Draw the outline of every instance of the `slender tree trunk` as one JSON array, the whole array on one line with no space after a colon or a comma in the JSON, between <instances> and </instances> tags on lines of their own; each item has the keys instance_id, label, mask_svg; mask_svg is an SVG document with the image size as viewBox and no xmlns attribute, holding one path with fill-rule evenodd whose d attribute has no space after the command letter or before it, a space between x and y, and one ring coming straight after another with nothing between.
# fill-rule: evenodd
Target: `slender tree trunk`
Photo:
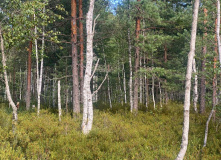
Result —
<instances>
[{"instance_id":1,"label":"slender tree trunk","mask_svg":"<svg viewBox=\"0 0 221 160\"><path fill-rule=\"evenodd\" d=\"M43 69L43 58L44 54L45 38L45 32L44 34L45 27L43 26L42 32L43 30L42 37L42 44L41 57L40 70L40 74L39 72L39 68L38 63L39 65L38 49L37 39L35 39L36 53L36 66L37 78L36 82L37 80L37 104L38 102L37 107L37 114L39 117L40 111L40 106L41 98L40 100L41 96L40 98L41 94L42 83ZM37 27L35 27L35 33L37 36ZM44 14L45 12L45 8L44 6L43 13Z\"/></svg>"},{"instance_id":2,"label":"slender tree trunk","mask_svg":"<svg viewBox=\"0 0 221 160\"><path fill-rule=\"evenodd\" d=\"M195 47L197 28L198 13L199 7L199 0L195 0L194 7L193 19L192 24L191 38L190 45L190 51L188 55L188 59L186 77L185 92L184 109L184 113L183 130L182 139L181 148L177 157L176 160L183 160L184 157L187 149L188 143L189 122L189 117L190 99L191 84L192 70L192 66L193 60L195 53Z\"/></svg>"},{"instance_id":3,"label":"slender tree trunk","mask_svg":"<svg viewBox=\"0 0 221 160\"><path fill-rule=\"evenodd\" d=\"M152 75L152 98L154 107L154 111L156 107L155 97L154 93L155 95L154 90L154 86L155 82L154 75Z\"/></svg>"},{"instance_id":4,"label":"slender tree trunk","mask_svg":"<svg viewBox=\"0 0 221 160\"><path fill-rule=\"evenodd\" d=\"M138 110L138 96L139 80L138 74L139 66L139 61L140 53L140 49L137 45L136 47L135 52L135 70L134 68L135 73L134 88L134 104L133 109L136 113ZM139 43L140 25L140 23L141 19L142 18L138 17L136 19L136 42ZM140 2L140 0L137 0L137 2Z\"/></svg>"},{"instance_id":5,"label":"slender tree trunk","mask_svg":"<svg viewBox=\"0 0 221 160\"><path fill-rule=\"evenodd\" d=\"M204 75L206 64L205 66L206 62L206 58L205 56L207 52L206 40L207 34L207 29L206 27L204 28L205 32L203 37L204 43L204 45L202 49L203 55L203 59L201 65L201 71L203 74L201 76L201 80L200 89L201 87L200 92L201 90L200 99L200 111L199 111L201 114L205 112L205 96L206 92L205 79L205 75ZM204 8L204 14L205 20L204 19L204 24L205 26L207 22L206 17L207 19L207 10L208 9Z\"/></svg>"},{"instance_id":6,"label":"slender tree trunk","mask_svg":"<svg viewBox=\"0 0 221 160\"><path fill-rule=\"evenodd\" d=\"M195 57L193 60L193 66L194 80L194 85L193 89L195 91L193 91L194 93L193 98L194 106L194 110L197 114L198 111L197 109L198 95L198 79L196 67Z\"/></svg>"},{"instance_id":7,"label":"slender tree trunk","mask_svg":"<svg viewBox=\"0 0 221 160\"><path fill-rule=\"evenodd\" d=\"M80 72L79 70L80 74L80 94L81 104L83 101L83 80L84 64L83 66L84 58L84 54L83 56L84 48L84 42L83 27L83 17L82 0L79 0L79 26L80 42Z\"/></svg>"},{"instance_id":8,"label":"slender tree trunk","mask_svg":"<svg viewBox=\"0 0 221 160\"><path fill-rule=\"evenodd\" d=\"M126 84L126 79L125 72L124 63L123 66L123 72L122 70L123 74L123 80L124 94L124 103L127 103L127 97Z\"/></svg>"},{"instance_id":9,"label":"slender tree trunk","mask_svg":"<svg viewBox=\"0 0 221 160\"><path fill-rule=\"evenodd\" d=\"M80 104L79 89L78 72L78 63L77 46L77 16L76 11L77 9L76 4L76 0L71 0L71 35L72 53L72 71L73 87L72 85L73 93L72 97L73 99L73 112L76 113L80 113Z\"/></svg>"},{"instance_id":10,"label":"slender tree trunk","mask_svg":"<svg viewBox=\"0 0 221 160\"><path fill-rule=\"evenodd\" d=\"M216 34L215 35L215 46L214 50L216 54L215 56L214 54L214 70L213 85L213 106L216 106L217 104L217 78L216 73L215 69L216 71L216 67L218 52L218 47L217 49L218 43L218 39L217 34ZM217 29L218 20L216 19L215 23L216 29L215 27L215 32L217 33L217 31L218 27Z\"/></svg>"},{"instance_id":11,"label":"slender tree trunk","mask_svg":"<svg viewBox=\"0 0 221 160\"><path fill-rule=\"evenodd\" d=\"M109 75L108 77L108 95L110 108L112 108L112 103L110 89L110 84Z\"/></svg>"},{"instance_id":12,"label":"slender tree trunk","mask_svg":"<svg viewBox=\"0 0 221 160\"><path fill-rule=\"evenodd\" d=\"M130 110L132 113L133 109L133 102L134 104L133 97L133 76L132 61L132 54L131 49L132 51L131 41L130 30L128 27L128 44L129 60L130 76L129 81L129 85L130 101ZM130 0L128 0L128 9L130 9ZM130 20L130 15L128 15L128 16Z\"/></svg>"},{"instance_id":13,"label":"slender tree trunk","mask_svg":"<svg viewBox=\"0 0 221 160\"><path fill-rule=\"evenodd\" d=\"M26 98L26 109L29 110L30 108L31 92L31 62L32 46L32 41L30 41L29 44L28 58L27 69L28 67L27 76L27 83Z\"/></svg>"},{"instance_id":14,"label":"slender tree trunk","mask_svg":"<svg viewBox=\"0 0 221 160\"><path fill-rule=\"evenodd\" d=\"M160 97L160 105L162 109L162 96L161 87L161 83L159 81L159 85Z\"/></svg>"},{"instance_id":15,"label":"slender tree trunk","mask_svg":"<svg viewBox=\"0 0 221 160\"><path fill-rule=\"evenodd\" d=\"M143 83L142 75L140 75L139 82L140 80L139 87L139 93L140 91L139 98L139 103L141 103L142 105L143 101L143 93L142 95L143 91L143 85L142 81ZM140 66L142 66L142 64L141 59L142 59L140 56Z\"/></svg>"},{"instance_id":16,"label":"slender tree trunk","mask_svg":"<svg viewBox=\"0 0 221 160\"><path fill-rule=\"evenodd\" d=\"M168 60L167 56L168 58L168 55L167 50L168 50L166 45L164 45L164 60L165 64L166 64ZM165 103L168 104L169 99L168 94L166 88L165 89ZM165 82L166 85L167 81L166 78L164 82Z\"/></svg>"},{"instance_id":17,"label":"slender tree trunk","mask_svg":"<svg viewBox=\"0 0 221 160\"><path fill-rule=\"evenodd\" d=\"M149 98L149 84L147 83L149 83L146 72L145 74L145 78L144 76L145 84L145 104L146 108L148 108ZM146 60L148 60L148 59L144 57L144 68L147 69Z\"/></svg>"},{"instance_id":18,"label":"slender tree trunk","mask_svg":"<svg viewBox=\"0 0 221 160\"><path fill-rule=\"evenodd\" d=\"M205 132L204 143L203 147L205 147L207 143L208 132L209 128L209 123L213 114L215 113L215 105L213 105L213 107L210 113L207 121L206 124Z\"/></svg>"},{"instance_id":19,"label":"slender tree trunk","mask_svg":"<svg viewBox=\"0 0 221 160\"><path fill-rule=\"evenodd\" d=\"M218 52L220 65L221 63L221 49L220 34L220 0L217 0L217 27L216 25L217 29L216 28L217 31L216 32L217 38Z\"/></svg>"},{"instance_id":20,"label":"slender tree trunk","mask_svg":"<svg viewBox=\"0 0 221 160\"><path fill-rule=\"evenodd\" d=\"M21 70L21 66L20 69L20 73L19 74L20 78L20 82L19 95L19 99L21 102L22 98L22 85L23 87L22 82L22 78L21 73L22 75Z\"/></svg>"},{"instance_id":21,"label":"slender tree trunk","mask_svg":"<svg viewBox=\"0 0 221 160\"><path fill-rule=\"evenodd\" d=\"M93 119L93 110L92 95L90 87L91 78L92 72L93 54L93 39L95 27L95 23L93 28L93 20L94 2L96 0L90 0L90 3L88 12L86 18L87 39L87 46L86 63L86 67L84 79L83 98L84 96L83 103L83 113L82 130L83 134L87 134L91 131L92 127Z\"/></svg>"},{"instance_id":22,"label":"slender tree trunk","mask_svg":"<svg viewBox=\"0 0 221 160\"><path fill-rule=\"evenodd\" d=\"M9 86L8 82L8 78L6 69L7 67L6 62L6 58L4 50L4 40L2 34L2 29L0 25L0 33L1 47L2 57L3 71L5 84L5 88L7 96L9 103L12 107L13 111L13 118L16 122L18 120L17 109L16 105L15 104L12 99Z\"/></svg>"},{"instance_id":23,"label":"slender tree trunk","mask_svg":"<svg viewBox=\"0 0 221 160\"><path fill-rule=\"evenodd\" d=\"M62 110L61 109L61 102L60 89L60 80L58 80L58 105L59 117L59 121L61 121Z\"/></svg>"}]
</instances>

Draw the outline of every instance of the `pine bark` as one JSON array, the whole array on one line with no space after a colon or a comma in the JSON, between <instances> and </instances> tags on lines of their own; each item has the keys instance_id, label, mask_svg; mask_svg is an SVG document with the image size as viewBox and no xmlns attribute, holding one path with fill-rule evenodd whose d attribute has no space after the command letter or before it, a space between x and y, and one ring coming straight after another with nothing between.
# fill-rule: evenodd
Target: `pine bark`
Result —
<instances>
[{"instance_id":1,"label":"pine bark","mask_svg":"<svg viewBox=\"0 0 221 160\"><path fill-rule=\"evenodd\" d=\"M206 89L205 82L206 78L205 80L205 75L204 75L206 64L205 66L206 62L206 58L205 56L207 52L207 47L205 41L206 41L207 33L207 29L206 27L204 28L205 32L203 37L204 43L204 47L203 45L202 51L203 55L202 53L203 59L201 65L201 70L202 74L201 77L200 92L201 92L200 97L200 111L199 111L202 115L205 111L205 101ZM204 8L204 14L205 20L204 19L204 24L205 26L207 22L206 17L207 19L207 10L208 9Z\"/></svg>"},{"instance_id":2,"label":"pine bark","mask_svg":"<svg viewBox=\"0 0 221 160\"><path fill-rule=\"evenodd\" d=\"M86 66L84 79L83 98L84 96L83 103L83 113L82 130L83 134L87 134L91 131L92 127L93 119L93 110L92 95L90 87L91 78L92 72L93 54L93 38L94 34L93 30L96 28L93 28L93 20L94 2L96 0L90 0L90 3L88 12L86 16L86 21L87 39L87 44L86 51L87 49L86 58Z\"/></svg>"},{"instance_id":3,"label":"pine bark","mask_svg":"<svg viewBox=\"0 0 221 160\"><path fill-rule=\"evenodd\" d=\"M78 63L77 46L77 16L76 12L77 8L76 0L71 0L71 35L72 53L72 76L73 84L72 88L73 92L72 96L73 100L73 112L76 113L80 113L80 100L79 91L78 68Z\"/></svg>"},{"instance_id":4,"label":"pine bark","mask_svg":"<svg viewBox=\"0 0 221 160\"><path fill-rule=\"evenodd\" d=\"M184 109L184 113L183 130L182 139L181 148L177 156L176 160L183 160L184 157L187 149L188 143L189 122L189 117L190 99L191 84L192 70L192 64L195 53L195 45L196 41L197 25L198 16L199 4L199 0L195 0L194 7L193 19L192 24L191 38L190 45L190 51L188 55L187 69L186 76L185 92Z\"/></svg>"},{"instance_id":5,"label":"pine bark","mask_svg":"<svg viewBox=\"0 0 221 160\"><path fill-rule=\"evenodd\" d=\"M32 46L32 41L30 41L29 44L28 56L27 69L28 69L27 74L27 83L26 98L26 109L29 110L30 108L31 92L31 62Z\"/></svg>"},{"instance_id":6,"label":"pine bark","mask_svg":"<svg viewBox=\"0 0 221 160\"><path fill-rule=\"evenodd\" d=\"M79 26L80 42L80 72L79 70L80 74L80 94L81 104L83 100L83 80L84 64L83 66L84 58L84 53L83 55L84 49L84 42L83 27L83 17L82 0L79 0Z\"/></svg>"},{"instance_id":7,"label":"pine bark","mask_svg":"<svg viewBox=\"0 0 221 160\"><path fill-rule=\"evenodd\" d=\"M139 61L140 53L140 49L138 45L139 41L140 27L141 18L138 16L136 19L136 39L137 45L135 49L135 66L134 70L135 74L134 87L134 102L133 109L136 113L138 110L138 97L139 81L138 71L139 69ZM140 2L140 0L137 0L137 2Z\"/></svg>"}]
</instances>

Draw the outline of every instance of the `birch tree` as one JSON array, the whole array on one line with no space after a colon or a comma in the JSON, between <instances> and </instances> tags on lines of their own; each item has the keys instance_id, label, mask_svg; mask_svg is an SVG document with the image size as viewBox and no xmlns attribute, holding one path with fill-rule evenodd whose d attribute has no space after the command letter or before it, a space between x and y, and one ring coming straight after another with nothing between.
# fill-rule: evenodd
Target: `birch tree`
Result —
<instances>
[{"instance_id":1,"label":"birch tree","mask_svg":"<svg viewBox=\"0 0 221 160\"><path fill-rule=\"evenodd\" d=\"M6 62L6 58L4 48L4 41L2 33L2 27L0 24L0 33L1 47L2 59L3 71L5 84L5 88L7 96L9 103L12 107L13 111L13 118L16 122L18 120L17 109L16 105L15 104L12 99L9 86L7 73L6 69L7 67Z\"/></svg>"},{"instance_id":2,"label":"birch tree","mask_svg":"<svg viewBox=\"0 0 221 160\"><path fill-rule=\"evenodd\" d=\"M88 12L86 16L86 23L87 37L87 41L86 52L87 50L86 57L86 66L84 79L83 96L83 113L82 130L83 134L88 134L92 128L93 118L93 110L92 95L90 87L90 83L92 74L93 53L93 41L95 26L95 21L93 27L93 18L94 4L95 0L90 0L90 3Z\"/></svg>"},{"instance_id":3,"label":"birch tree","mask_svg":"<svg viewBox=\"0 0 221 160\"><path fill-rule=\"evenodd\" d=\"M196 41L197 25L198 16L199 4L199 0L195 0L194 7L193 16L192 27L191 36L190 47L190 51L188 55L187 70L186 74L185 91L184 110L183 130L182 139L181 148L177 156L176 160L183 160L184 157L187 149L188 143L189 122L189 116L190 100L191 82L192 72L192 68L193 60L195 53L195 45Z\"/></svg>"}]
</instances>

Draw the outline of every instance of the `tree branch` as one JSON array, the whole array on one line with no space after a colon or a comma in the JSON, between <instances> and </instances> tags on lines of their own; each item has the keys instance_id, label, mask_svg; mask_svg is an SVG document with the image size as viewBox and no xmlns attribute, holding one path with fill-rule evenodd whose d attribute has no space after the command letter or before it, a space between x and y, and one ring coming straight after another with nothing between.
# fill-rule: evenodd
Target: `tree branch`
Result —
<instances>
[{"instance_id":1,"label":"tree branch","mask_svg":"<svg viewBox=\"0 0 221 160\"><path fill-rule=\"evenodd\" d=\"M94 35L96 23L96 21L100 15L99 13L94 20L93 29L93 35Z\"/></svg>"},{"instance_id":2,"label":"tree branch","mask_svg":"<svg viewBox=\"0 0 221 160\"><path fill-rule=\"evenodd\" d=\"M97 69L99 62L100 59L98 57L98 59L95 66L94 70L91 76L91 80L94 75Z\"/></svg>"}]
</instances>

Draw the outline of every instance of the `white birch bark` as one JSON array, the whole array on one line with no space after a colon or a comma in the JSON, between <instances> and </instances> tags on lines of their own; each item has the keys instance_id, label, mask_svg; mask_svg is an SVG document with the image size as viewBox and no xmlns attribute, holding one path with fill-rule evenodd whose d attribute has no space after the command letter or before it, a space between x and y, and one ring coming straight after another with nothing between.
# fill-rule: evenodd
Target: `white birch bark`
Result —
<instances>
[{"instance_id":1,"label":"white birch bark","mask_svg":"<svg viewBox=\"0 0 221 160\"><path fill-rule=\"evenodd\" d=\"M190 45L190 51L188 55L188 59L186 77L185 92L184 109L184 113L183 130L182 139L181 148L177 156L176 160L183 160L184 157L187 149L188 143L189 124L189 117L190 99L191 84L192 70L192 66L193 60L195 53L195 47L197 28L198 13L199 7L199 0L195 0L194 7L193 19L192 24L191 38Z\"/></svg>"},{"instance_id":2,"label":"white birch bark","mask_svg":"<svg viewBox=\"0 0 221 160\"><path fill-rule=\"evenodd\" d=\"M36 68L37 80L36 78L37 84L37 104L38 102L37 107L37 114L39 117L40 111L40 99L42 84L43 67L43 56L44 52L45 40L45 35L44 31L45 27L43 25L42 42L41 58L40 70L40 74L39 71L39 63L38 50L38 46L37 39L35 39L36 56ZM37 35L37 28L35 25L35 35ZM45 12L45 6L43 9L43 15Z\"/></svg>"},{"instance_id":3,"label":"white birch bark","mask_svg":"<svg viewBox=\"0 0 221 160\"><path fill-rule=\"evenodd\" d=\"M154 91L154 86L155 82L154 75L152 75L152 98L154 107L154 111L156 106L156 105Z\"/></svg>"},{"instance_id":4,"label":"white birch bark","mask_svg":"<svg viewBox=\"0 0 221 160\"><path fill-rule=\"evenodd\" d=\"M161 83L159 81L159 85L160 97L160 106L162 109L162 94L161 87Z\"/></svg>"},{"instance_id":5,"label":"white birch bark","mask_svg":"<svg viewBox=\"0 0 221 160\"><path fill-rule=\"evenodd\" d=\"M197 109L198 95L199 97L198 92L198 79L196 67L195 57L193 60L193 66L194 80L194 85L193 89L194 95L193 94L194 98L193 96L194 107L194 111L197 112L198 112Z\"/></svg>"},{"instance_id":6,"label":"white birch bark","mask_svg":"<svg viewBox=\"0 0 221 160\"><path fill-rule=\"evenodd\" d=\"M216 30L217 40L218 48L219 60L220 65L221 63L221 49L220 34L220 0L217 0L217 24L216 28L217 26ZM221 67L221 65L219 66Z\"/></svg>"},{"instance_id":7,"label":"white birch bark","mask_svg":"<svg viewBox=\"0 0 221 160\"><path fill-rule=\"evenodd\" d=\"M90 3L88 12L86 16L86 21L87 39L87 43L86 52L87 50L86 57L86 66L84 79L83 96L83 113L82 130L83 134L88 134L92 128L93 118L93 113L92 94L90 88L90 84L92 71L93 55L93 39L95 27L93 28L93 20L94 2L96 0L90 0ZM94 23L94 27L96 26L95 25Z\"/></svg>"},{"instance_id":8,"label":"white birch bark","mask_svg":"<svg viewBox=\"0 0 221 160\"><path fill-rule=\"evenodd\" d=\"M133 75L132 62L132 58L131 53L132 55L131 48L132 50L131 43L130 30L128 27L128 41L129 45L128 43L129 47L129 65L130 71L129 86L130 100L130 110L132 114L133 108Z\"/></svg>"},{"instance_id":9,"label":"white birch bark","mask_svg":"<svg viewBox=\"0 0 221 160\"><path fill-rule=\"evenodd\" d=\"M122 70L123 74L123 80L124 94L124 103L127 103L127 97L126 84L126 79L125 72L124 63L123 66L123 72Z\"/></svg>"},{"instance_id":10,"label":"white birch bark","mask_svg":"<svg viewBox=\"0 0 221 160\"><path fill-rule=\"evenodd\" d=\"M108 96L110 108L112 108L112 103L110 90L110 86L109 75L108 77Z\"/></svg>"},{"instance_id":11,"label":"white birch bark","mask_svg":"<svg viewBox=\"0 0 221 160\"><path fill-rule=\"evenodd\" d=\"M139 100L142 105L143 99L143 82L142 75L140 75L140 78L139 83L140 81L139 88L140 92L139 96ZM140 58L140 66L142 66L141 57Z\"/></svg>"},{"instance_id":12,"label":"white birch bark","mask_svg":"<svg viewBox=\"0 0 221 160\"><path fill-rule=\"evenodd\" d=\"M59 117L59 121L61 121L62 110L61 109L61 102L60 89L60 80L58 80L58 105Z\"/></svg>"},{"instance_id":13,"label":"white birch bark","mask_svg":"<svg viewBox=\"0 0 221 160\"><path fill-rule=\"evenodd\" d=\"M3 70L5 85L6 94L10 105L12 106L13 112L13 118L16 122L18 120L17 109L16 105L15 104L12 99L9 86L7 73L6 69L7 67L6 62L6 58L4 50L4 42L2 34L2 29L0 25L0 34L1 46L2 58Z\"/></svg>"},{"instance_id":14,"label":"white birch bark","mask_svg":"<svg viewBox=\"0 0 221 160\"><path fill-rule=\"evenodd\" d=\"M205 147L207 143L208 132L209 124L210 121L212 116L215 112L215 105L214 105L210 113L207 121L206 124L205 132L204 143L203 147Z\"/></svg>"}]
</instances>

